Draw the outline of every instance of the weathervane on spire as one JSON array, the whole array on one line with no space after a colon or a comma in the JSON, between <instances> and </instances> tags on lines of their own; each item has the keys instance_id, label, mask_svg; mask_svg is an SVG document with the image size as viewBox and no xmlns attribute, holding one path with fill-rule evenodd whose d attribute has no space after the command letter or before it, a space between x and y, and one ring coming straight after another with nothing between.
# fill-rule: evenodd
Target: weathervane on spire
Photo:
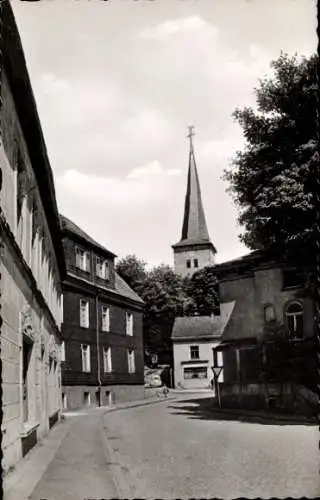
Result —
<instances>
[{"instance_id":1,"label":"weathervane on spire","mask_svg":"<svg viewBox=\"0 0 320 500\"><path fill-rule=\"evenodd\" d=\"M192 124L192 126L188 126L189 131L189 135L188 133L187 138L189 138L190 142L190 148L191 150L193 146L192 143L192 138L195 134L194 129L193 131L194 127Z\"/></svg>"}]
</instances>

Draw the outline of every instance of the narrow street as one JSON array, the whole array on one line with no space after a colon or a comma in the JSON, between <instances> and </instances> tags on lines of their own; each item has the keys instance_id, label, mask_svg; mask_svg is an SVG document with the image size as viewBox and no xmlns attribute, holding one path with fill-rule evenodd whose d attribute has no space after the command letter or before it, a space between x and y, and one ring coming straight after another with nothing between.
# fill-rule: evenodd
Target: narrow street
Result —
<instances>
[{"instance_id":1,"label":"narrow street","mask_svg":"<svg viewBox=\"0 0 320 500\"><path fill-rule=\"evenodd\" d=\"M320 493L318 438L318 426L288 425L268 425L214 420L210 411L200 404L208 395L191 395L185 398L106 413L103 409L90 411L87 415L73 417L69 430L29 499L35 500L45 499L49 500L87 498L187 498L216 497L229 499L239 497L318 497Z\"/></svg>"},{"instance_id":2,"label":"narrow street","mask_svg":"<svg viewBox=\"0 0 320 500\"><path fill-rule=\"evenodd\" d=\"M298 497L302 496L317 497L320 493L318 438L318 428L314 426L278 426L211 420L209 414L194 414L192 407L198 406L190 400L177 401L108 414L103 418L109 439L127 473L133 489L131 497L148 498L165 498L216 497L225 498L248 497Z\"/></svg>"}]
</instances>

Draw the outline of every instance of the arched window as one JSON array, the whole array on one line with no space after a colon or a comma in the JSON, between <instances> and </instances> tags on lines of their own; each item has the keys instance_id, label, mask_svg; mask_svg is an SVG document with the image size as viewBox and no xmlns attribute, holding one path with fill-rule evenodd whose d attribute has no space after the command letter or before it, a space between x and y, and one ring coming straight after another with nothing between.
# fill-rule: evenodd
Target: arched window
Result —
<instances>
[{"instance_id":1,"label":"arched window","mask_svg":"<svg viewBox=\"0 0 320 500\"><path fill-rule=\"evenodd\" d=\"M295 339L298 338L302 338L303 334L303 308L300 302L291 302L286 308L285 313L286 323L289 334L289 338Z\"/></svg>"},{"instance_id":2,"label":"arched window","mask_svg":"<svg viewBox=\"0 0 320 500\"><path fill-rule=\"evenodd\" d=\"M273 304L266 304L264 307L264 319L266 323L270 323L274 321L275 321L275 309Z\"/></svg>"}]
</instances>

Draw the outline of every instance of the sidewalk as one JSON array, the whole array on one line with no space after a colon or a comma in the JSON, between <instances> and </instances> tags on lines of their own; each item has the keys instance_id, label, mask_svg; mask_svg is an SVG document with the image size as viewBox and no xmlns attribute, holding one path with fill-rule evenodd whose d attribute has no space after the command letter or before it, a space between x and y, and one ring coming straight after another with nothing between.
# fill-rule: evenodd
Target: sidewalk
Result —
<instances>
[{"instance_id":1,"label":"sidewalk","mask_svg":"<svg viewBox=\"0 0 320 500\"><path fill-rule=\"evenodd\" d=\"M177 398L169 393L167 399L163 396L125 403L108 407L92 408L87 410L71 411L64 412L61 422L18 463L13 471L3 478L3 491L5 500L38 500L42 498L48 500L77 500L85 498L123 498L123 484L119 486L117 478L121 477L118 464L113 463L113 458L102 428L102 415L108 412L160 403Z\"/></svg>"}]
</instances>

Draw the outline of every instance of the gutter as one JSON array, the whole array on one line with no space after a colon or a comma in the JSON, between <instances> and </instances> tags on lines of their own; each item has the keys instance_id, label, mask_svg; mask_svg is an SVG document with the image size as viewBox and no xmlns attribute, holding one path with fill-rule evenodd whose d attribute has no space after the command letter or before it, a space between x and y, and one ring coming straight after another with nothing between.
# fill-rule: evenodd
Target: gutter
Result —
<instances>
[{"instance_id":1,"label":"gutter","mask_svg":"<svg viewBox=\"0 0 320 500\"><path fill-rule=\"evenodd\" d=\"M101 407L101 388L102 384L101 379L101 365L100 354L100 350L99 319L99 293L97 293L95 297L96 309L96 336L97 356L97 376L99 387L99 407Z\"/></svg>"}]
</instances>

